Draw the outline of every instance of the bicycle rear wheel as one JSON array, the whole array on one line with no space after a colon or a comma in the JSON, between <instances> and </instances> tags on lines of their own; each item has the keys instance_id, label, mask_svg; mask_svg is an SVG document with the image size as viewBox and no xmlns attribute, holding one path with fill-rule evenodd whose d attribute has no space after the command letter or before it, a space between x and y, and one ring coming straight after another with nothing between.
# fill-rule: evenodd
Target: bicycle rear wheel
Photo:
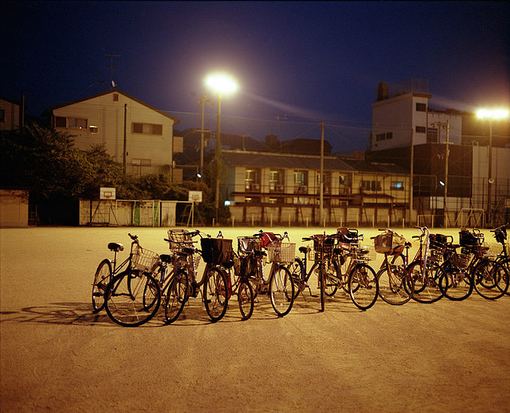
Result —
<instances>
[{"instance_id":1,"label":"bicycle rear wheel","mask_svg":"<svg viewBox=\"0 0 510 413\"><path fill-rule=\"evenodd\" d=\"M354 304L362 310L366 310L372 307L375 303L377 299L379 290L378 285L378 280L374 270L368 264L358 263L349 275L348 288L349 286L349 293Z\"/></svg>"},{"instance_id":2,"label":"bicycle rear wheel","mask_svg":"<svg viewBox=\"0 0 510 413\"><path fill-rule=\"evenodd\" d=\"M252 316L254 307L254 294L253 289L250 283L247 279L242 279L240 282L239 287L237 292L238 296L238 301L240 312L241 312L242 320L248 320Z\"/></svg>"},{"instance_id":3,"label":"bicycle rear wheel","mask_svg":"<svg viewBox=\"0 0 510 413\"><path fill-rule=\"evenodd\" d=\"M169 324L177 320L182 312L188 297L188 277L185 270L181 268L175 275L170 282L167 291L166 289L165 312L166 323Z\"/></svg>"},{"instance_id":4,"label":"bicycle rear wheel","mask_svg":"<svg viewBox=\"0 0 510 413\"><path fill-rule=\"evenodd\" d=\"M379 287L379 296L387 303L393 305L402 305L408 302L411 298L412 293L414 289L412 285L413 281L407 274L405 267L405 260L403 255L395 255L387 265L380 269L377 275Z\"/></svg>"},{"instance_id":5,"label":"bicycle rear wheel","mask_svg":"<svg viewBox=\"0 0 510 413\"><path fill-rule=\"evenodd\" d=\"M112 275L112 267L111 263L109 259L104 259L97 268L94 279L92 289L92 298L93 312L97 313L103 309L105 305L105 301L104 296Z\"/></svg>"},{"instance_id":6,"label":"bicycle rear wheel","mask_svg":"<svg viewBox=\"0 0 510 413\"><path fill-rule=\"evenodd\" d=\"M139 326L147 322L154 317L159 308L161 297L160 288L157 282L149 273L137 271L124 271L116 276L109 284L106 293L106 303L105 307L108 315L114 322L122 326L131 327Z\"/></svg>"},{"instance_id":7,"label":"bicycle rear wheel","mask_svg":"<svg viewBox=\"0 0 510 413\"><path fill-rule=\"evenodd\" d=\"M469 275L465 272L455 267L451 267L447 269L442 268L439 277L439 285L442 292L446 298L455 301L461 301L469 297L473 290L473 284Z\"/></svg>"},{"instance_id":8,"label":"bicycle rear wheel","mask_svg":"<svg viewBox=\"0 0 510 413\"><path fill-rule=\"evenodd\" d=\"M292 280L292 276L288 269L280 265L275 268L274 272L272 272L269 282L269 293L272 305L274 310L278 316L282 317L288 314L291 310L293 305L295 294L294 282Z\"/></svg>"},{"instance_id":9,"label":"bicycle rear wheel","mask_svg":"<svg viewBox=\"0 0 510 413\"><path fill-rule=\"evenodd\" d=\"M414 283L414 291L412 295L412 299L421 303L433 303L439 300L443 297L443 292L440 287L440 281L439 279L440 273L438 264L433 264L425 269L425 274L423 272L422 266L420 261L416 261L409 265L408 270L407 270Z\"/></svg>"},{"instance_id":10,"label":"bicycle rear wheel","mask_svg":"<svg viewBox=\"0 0 510 413\"><path fill-rule=\"evenodd\" d=\"M207 314L212 322L216 322L222 319L226 313L228 302L228 293L226 276L224 272L217 268L211 268L205 276L207 277L204 284L203 297Z\"/></svg>"},{"instance_id":11,"label":"bicycle rear wheel","mask_svg":"<svg viewBox=\"0 0 510 413\"><path fill-rule=\"evenodd\" d=\"M488 259L484 259L473 269L473 280L474 287L478 294L484 298L492 300L501 298L508 290L509 276L509 272L507 268L508 264L506 261L496 262Z\"/></svg>"}]
</instances>

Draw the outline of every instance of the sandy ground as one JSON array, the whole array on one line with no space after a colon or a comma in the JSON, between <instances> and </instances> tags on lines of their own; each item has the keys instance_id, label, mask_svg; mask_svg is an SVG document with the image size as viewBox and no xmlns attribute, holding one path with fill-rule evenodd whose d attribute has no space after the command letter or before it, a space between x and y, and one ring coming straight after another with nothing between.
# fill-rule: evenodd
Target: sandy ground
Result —
<instances>
[{"instance_id":1,"label":"sandy ground","mask_svg":"<svg viewBox=\"0 0 510 413\"><path fill-rule=\"evenodd\" d=\"M165 327L161 313L150 323L138 328L123 328L111 322L105 313L92 314L90 297L92 278L100 259L111 256L105 245L113 240L129 245L128 231L137 233L144 247L163 253L168 249L163 240L167 232L161 228L29 228L0 230L0 308L1 358L0 409L1 413L50 411L61 412L317 412L321 411L370 412L510 412L510 296L491 302L475 294L461 303L444 299L432 305L411 302L402 306L390 306L380 300L366 312L359 311L345 294L327 302L326 311L320 314L318 299L310 296L300 297L288 317L276 318L267 297L261 297L250 320L242 322L236 303L231 304L225 318L216 324L211 324L199 299L192 300L185 310L185 316L172 325ZM321 231L309 228L289 230L292 240L299 243L301 237ZM251 235L254 231L248 228L225 228L224 236ZM366 238L378 234L376 229L365 229ZM408 237L417 233L416 229L400 231Z\"/></svg>"}]
</instances>

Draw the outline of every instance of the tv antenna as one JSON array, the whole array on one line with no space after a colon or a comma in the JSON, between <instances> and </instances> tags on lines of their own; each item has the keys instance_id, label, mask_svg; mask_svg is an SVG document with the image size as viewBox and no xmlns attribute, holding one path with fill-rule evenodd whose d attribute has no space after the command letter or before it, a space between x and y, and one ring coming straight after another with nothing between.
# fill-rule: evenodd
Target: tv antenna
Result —
<instances>
[{"instance_id":1,"label":"tv antenna","mask_svg":"<svg viewBox=\"0 0 510 413\"><path fill-rule=\"evenodd\" d=\"M114 65L113 60L114 57L121 57L121 55L120 55L108 53L104 55L110 57L111 62L110 63L111 81L111 87L113 88L117 87L117 86L113 78L113 70L116 65Z\"/></svg>"}]
</instances>

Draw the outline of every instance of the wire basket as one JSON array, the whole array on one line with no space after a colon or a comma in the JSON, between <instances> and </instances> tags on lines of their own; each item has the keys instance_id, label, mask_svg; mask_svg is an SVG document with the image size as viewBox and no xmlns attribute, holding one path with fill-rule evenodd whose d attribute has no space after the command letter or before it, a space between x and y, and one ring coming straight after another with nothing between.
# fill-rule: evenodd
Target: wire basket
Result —
<instances>
[{"instance_id":1,"label":"wire basket","mask_svg":"<svg viewBox=\"0 0 510 413\"><path fill-rule=\"evenodd\" d=\"M275 242L267 246L268 255L268 262L289 263L293 262L295 259L295 249L296 243L287 243Z\"/></svg>"},{"instance_id":2,"label":"wire basket","mask_svg":"<svg viewBox=\"0 0 510 413\"><path fill-rule=\"evenodd\" d=\"M467 268L470 262L471 258L471 256L467 254L459 253L460 254L455 254L452 258L452 262L456 267L460 269L464 269Z\"/></svg>"},{"instance_id":3,"label":"wire basket","mask_svg":"<svg viewBox=\"0 0 510 413\"><path fill-rule=\"evenodd\" d=\"M186 230L180 229L169 229L168 232L168 239L172 242L169 242L169 247L170 251L174 252L180 252L185 247L189 247L188 243L192 242L192 237L190 233Z\"/></svg>"},{"instance_id":4,"label":"wire basket","mask_svg":"<svg viewBox=\"0 0 510 413\"><path fill-rule=\"evenodd\" d=\"M150 250L144 249L138 245L135 245L132 252L132 260L131 262L132 268L143 271L148 271L153 273L158 265L160 260L160 255Z\"/></svg>"},{"instance_id":5,"label":"wire basket","mask_svg":"<svg viewBox=\"0 0 510 413\"><path fill-rule=\"evenodd\" d=\"M314 239L313 245L313 249L310 249L309 259L313 261L320 261L328 259L332 256L335 246L335 238L325 238L321 235L318 235L316 239Z\"/></svg>"}]
</instances>

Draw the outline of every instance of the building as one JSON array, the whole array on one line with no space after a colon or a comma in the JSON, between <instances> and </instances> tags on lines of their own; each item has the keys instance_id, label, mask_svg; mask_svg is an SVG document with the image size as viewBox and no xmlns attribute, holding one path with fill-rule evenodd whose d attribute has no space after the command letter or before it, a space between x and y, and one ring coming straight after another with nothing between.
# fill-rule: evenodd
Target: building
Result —
<instances>
[{"instance_id":1,"label":"building","mask_svg":"<svg viewBox=\"0 0 510 413\"><path fill-rule=\"evenodd\" d=\"M48 109L47 114L50 118L52 126L57 130L66 131L73 135L76 147L83 150L89 149L95 145L104 145L107 151L115 160L123 165L126 173L138 175L152 173L161 173L171 175L174 182L182 182L182 170L174 167L174 157L176 153L182 152L182 138L174 136L174 126L179 120L137 99L118 89L111 90Z\"/></svg>"},{"instance_id":2,"label":"building","mask_svg":"<svg viewBox=\"0 0 510 413\"><path fill-rule=\"evenodd\" d=\"M428 107L432 95L428 93L428 81L411 80L390 85L384 82L378 84L377 99L372 105L372 132L368 157L372 161L395 163L406 169L413 178L413 208L416 212L416 223L432 226L439 225L454 226L465 225L478 226L506 223L510 218L510 147L509 121L494 125L493 137L489 139L489 126L483 121L476 119L475 114L452 109L438 110Z\"/></svg>"},{"instance_id":3,"label":"building","mask_svg":"<svg viewBox=\"0 0 510 413\"><path fill-rule=\"evenodd\" d=\"M21 104L12 100L4 97L0 97L0 130L11 130L19 128L20 122L20 116L23 114L20 111Z\"/></svg>"},{"instance_id":4,"label":"building","mask_svg":"<svg viewBox=\"0 0 510 413\"><path fill-rule=\"evenodd\" d=\"M325 224L330 225L388 225L396 223L402 224L408 207L409 193L409 177L406 171L394 165L368 163L364 161L340 159L333 156L323 156L324 185L321 205L320 181L321 157L269 152L228 151L224 149L223 158L225 169L220 192L230 206L231 219L236 223L268 225L276 224L289 225Z\"/></svg>"}]
</instances>

